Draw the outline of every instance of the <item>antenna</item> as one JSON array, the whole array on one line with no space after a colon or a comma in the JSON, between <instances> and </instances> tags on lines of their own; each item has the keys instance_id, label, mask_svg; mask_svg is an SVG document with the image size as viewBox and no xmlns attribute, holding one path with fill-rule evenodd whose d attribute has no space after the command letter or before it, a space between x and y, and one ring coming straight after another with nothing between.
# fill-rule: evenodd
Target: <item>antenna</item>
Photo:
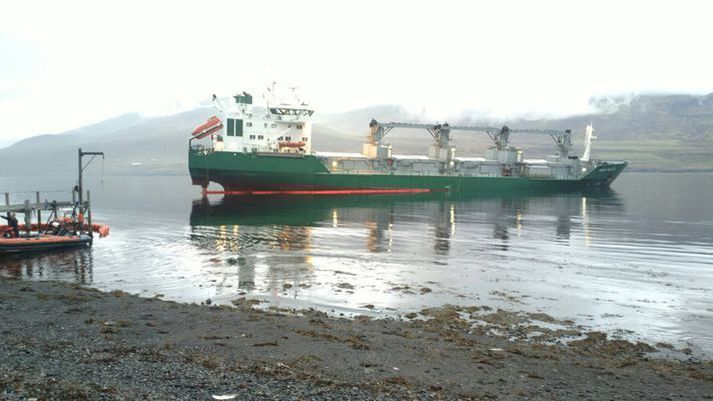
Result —
<instances>
[{"instance_id":1,"label":"antenna","mask_svg":"<svg viewBox=\"0 0 713 401\"><path fill-rule=\"evenodd\" d=\"M218 112L223 113L223 109L224 107L221 100L215 95L217 94L213 94L212 97L212 104L213 106Z\"/></svg>"},{"instance_id":2,"label":"antenna","mask_svg":"<svg viewBox=\"0 0 713 401\"><path fill-rule=\"evenodd\" d=\"M291 101L295 101L296 106L297 105L304 105L306 104L303 100L300 95L299 87L297 86L291 86L293 87L289 87L292 97L293 98L288 100Z\"/></svg>"},{"instance_id":3,"label":"antenna","mask_svg":"<svg viewBox=\"0 0 713 401\"><path fill-rule=\"evenodd\" d=\"M268 92L263 94L266 100L266 104L269 113L269 110L271 101L276 104L275 88L277 84L276 80L272 80L270 87L269 85L266 90Z\"/></svg>"}]
</instances>

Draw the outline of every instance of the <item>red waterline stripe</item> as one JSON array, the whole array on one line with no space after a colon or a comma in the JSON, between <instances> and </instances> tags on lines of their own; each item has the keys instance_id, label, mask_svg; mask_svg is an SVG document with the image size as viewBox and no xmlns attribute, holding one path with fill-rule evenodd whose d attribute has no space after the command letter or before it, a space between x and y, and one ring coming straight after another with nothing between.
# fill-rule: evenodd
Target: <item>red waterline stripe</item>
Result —
<instances>
[{"instance_id":1,"label":"red waterline stripe","mask_svg":"<svg viewBox=\"0 0 713 401\"><path fill-rule=\"evenodd\" d=\"M203 195L362 195L385 194L402 194L425 193L436 192L438 189L416 188L394 188L392 189L346 189L312 190L256 190L234 191L229 190L225 191L212 191L204 190Z\"/></svg>"}]
</instances>

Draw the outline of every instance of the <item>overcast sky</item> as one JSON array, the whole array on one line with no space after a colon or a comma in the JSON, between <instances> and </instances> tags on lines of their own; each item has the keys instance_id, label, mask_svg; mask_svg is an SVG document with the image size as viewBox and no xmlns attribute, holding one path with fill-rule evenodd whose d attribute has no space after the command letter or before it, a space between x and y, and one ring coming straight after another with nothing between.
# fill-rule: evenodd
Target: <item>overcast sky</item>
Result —
<instances>
[{"instance_id":1,"label":"overcast sky","mask_svg":"<svg viewBox=\"0 0 713 401\"><path fill-rule=\"evenodd\" d=\"M713 93L713 19L713 1L423 1L271 1L259 2L65 1L3 1L0 19L0 122L0 140L17 139L41 133L56 133L131 111L160 115L190 108L214 94L229 95L243 89L258 92L273 80L299 87L319 112L334 112L372 105L394 103L439 119L466 109L492 116L510 117L525 114L559 115L588 112L589 97L647 92Z\"/></svg>"}]
</instances>

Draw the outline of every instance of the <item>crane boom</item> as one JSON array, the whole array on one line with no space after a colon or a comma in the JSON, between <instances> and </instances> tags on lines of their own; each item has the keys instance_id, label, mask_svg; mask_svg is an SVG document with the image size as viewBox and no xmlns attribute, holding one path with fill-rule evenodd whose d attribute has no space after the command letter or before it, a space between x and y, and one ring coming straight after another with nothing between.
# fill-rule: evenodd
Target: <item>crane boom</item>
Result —
<instances>
[{"instance_id":1,"label":"crane boom","mask_svg":"<svg viewBox=\"0 0 713 401\"><path fill-rule=\"evenodd\" d=\"M439 147L447 147L450 142L450 132L454 130L460 131L481 132L485 132L493 141L497 149L506 149L509 145L509 138L511 133L517 133L549 135L553 140L561 156L567 157L572 145L571 140L571 130L549 130L527 129L511 129L505 125L501 128L482 126L452 126L447 123L441 124L410 123L394 122L382 123L372 118L370 125L369 143L378 144L389 132L395 128L424 129L430 133Z\"/></svg>"}]
</instances>

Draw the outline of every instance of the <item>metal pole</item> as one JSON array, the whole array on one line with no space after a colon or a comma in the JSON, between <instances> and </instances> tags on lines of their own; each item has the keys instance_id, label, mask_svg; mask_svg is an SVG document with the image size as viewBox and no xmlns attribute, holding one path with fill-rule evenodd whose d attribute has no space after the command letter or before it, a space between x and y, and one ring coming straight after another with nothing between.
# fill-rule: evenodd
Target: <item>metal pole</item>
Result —
<instances>
[{"instance_id":1,"label":"metal pole","mask_svg":"<svg viewBox=\"0 0 713 401\"><path fill-rule=\"evenodd\" d=\"M94 157L95 156L100 155L104 157L104 152L83 152L80 147L78 150L78 186L79 208L80 208L79 212L83 212L83 172L82 157L86 155L90 155Z\"/></svg>"},{"instance_id":2,"label":"metal pole","mask_svg":"<svg viewBox=\"0 0 713 401\"><path fill-rule=\"evenodd\" d=\"M10 204L10 194L6 192L5 195L5 201L7 206L11 205ZM8 209L7 214L8 220L10 216L10 211Z\"/></svg>"},{"instance_id":3,"label":"metal pole","mask_svg":"<svg viewBox=\"0 0 713 401\"><path fill-rule=\"evenodd\" d=\"M90 236L93 236L92 215L91 208L91 201L90 192L88 189L87 194L87 219L89 227Z\"/></svg>"}]
</instances>

